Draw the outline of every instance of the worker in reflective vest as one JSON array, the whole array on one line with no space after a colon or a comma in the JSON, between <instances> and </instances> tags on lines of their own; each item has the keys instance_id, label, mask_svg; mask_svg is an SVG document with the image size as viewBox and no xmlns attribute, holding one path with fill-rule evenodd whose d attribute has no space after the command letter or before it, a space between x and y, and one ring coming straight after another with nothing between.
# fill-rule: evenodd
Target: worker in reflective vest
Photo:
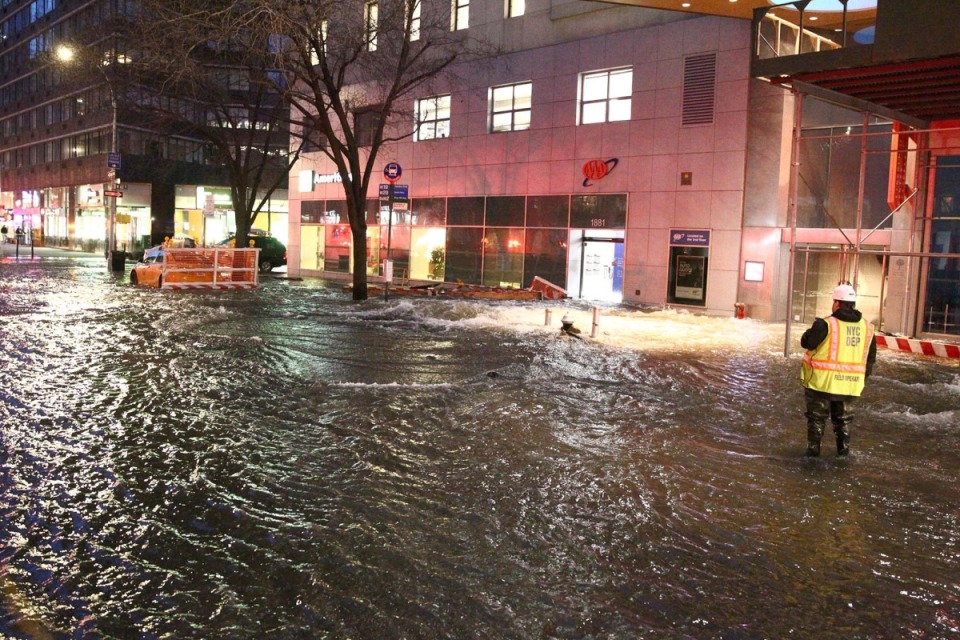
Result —
<instances>
[{"instance_id":1,"label":"worker in reflective vest","mask_svg":"<svg viewBox=\"0 0 960 640\"><path fill-rule=\"evenodd\" d=\"M817 318L801 337L801 346L807 349L802 361L801 378L805 391L808 444L805 456L820 456L820 444L827 418L831 419L836 437L837 453L842 456L849 453L849 426L852 420L851 405L861 395L876 358L876 344L873 327L863 319L861 312L855 308L857 293L851 285L843 283L835 288L833 294L833 313L825 319Z\"/></svg>"}]
</instances>

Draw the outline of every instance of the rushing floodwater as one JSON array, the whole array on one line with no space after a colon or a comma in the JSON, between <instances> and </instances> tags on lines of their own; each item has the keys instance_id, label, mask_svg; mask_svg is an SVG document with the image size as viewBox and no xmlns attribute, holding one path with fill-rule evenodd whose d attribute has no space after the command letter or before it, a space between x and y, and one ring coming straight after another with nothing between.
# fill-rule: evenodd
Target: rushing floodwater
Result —
<instances>
[{"instance_id":1,"label":"rushing floodwater","mask_svg":"<svg viewBox=\"0 0 960 640\"><path fill-rule=\"evenodd\" d=\"M597 341L559 337L559 317L570 310L586 335L591 331L588 307L553 303L554 328L543 327L545 304L495 304L395 298L358 303L319 282L268 279L258 291L181 294L134 288L106 271L102 258L0 264L0 632L14 638L304 638L359 639L510 638L960 638L960 368L954 363L882 351L853 429L851 458L836 459L828 432L822 459L806 461L798 356L783 358L783 326L663 311L605 309Z\"/></svg>"}]
</instances>

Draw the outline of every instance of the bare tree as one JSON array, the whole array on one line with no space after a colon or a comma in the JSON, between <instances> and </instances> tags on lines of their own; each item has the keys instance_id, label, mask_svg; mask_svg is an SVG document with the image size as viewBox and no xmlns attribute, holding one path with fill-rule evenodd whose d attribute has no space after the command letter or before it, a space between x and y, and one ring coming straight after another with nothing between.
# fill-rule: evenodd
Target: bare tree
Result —
<instances>
[{"instance_id":1,"label":"bare tree","mask_svg":"<svg viewBox=\"0 0 960 640\"><path fill-rule=\"evenodd\" d=\"M468 43L467 32L451 30L450 4L439 0L255 0L244 5L258 5L256 23L264 26L270 33L283 34L282 48L277 51L276 66L284 71L286 99L292 107L293 132L318 144L320 151L333 162L342 180L353 243L353 299L367 299L366 197L371 182L382 170L377 158L384 144L411 136L417 125L413 108L415 96L436 79L440 79L466 52L479 52L477 43Z\"/></svg>"},{"instance_id":2,"label":"bare tree","mask_svg":"<svg viewBox=\"0 0 960 640\"><path fill-rule=\"evenodd\" d=\"M298 158L299 144L290 147L290 108L281 89L285 84L274 64L277 58L271 51L277 41L270 32L249 23L251 16L247 3L215 0L141 0L138 12L121 27L120 39L127 64L115 65L116 79L122 88L117 94L128 111L138 112L146 126L204 141L210 160L221 166L228 176L237 228L236 246L246 246L249 231L276 190L287 187L289 171Z\"/></svg>"}]
</instances>

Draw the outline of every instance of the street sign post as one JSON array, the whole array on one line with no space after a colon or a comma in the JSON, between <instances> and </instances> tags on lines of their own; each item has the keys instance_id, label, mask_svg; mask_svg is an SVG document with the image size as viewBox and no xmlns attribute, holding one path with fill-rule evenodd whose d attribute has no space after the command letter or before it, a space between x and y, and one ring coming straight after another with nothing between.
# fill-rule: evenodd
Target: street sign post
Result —
<instances>
[{"instance_id":1,"label":"street sign post","mask_svg":"<svg viewBox=\"0 0 960 640\"><path fill-rule=\"evenodd\" d=\"M395 183L402 177L402 168L400 164L396 162L390 162L384 167L383 174L388 183L387 187L388 207L388 232L387 257L384 263L385 278L384 287L384 301L388 300L388 293L390 282L392 279L392 233L393 203L395 195ZM387 273L387 269L389 269L390 280L386 279Z\"/></svg>"}]
</instances>

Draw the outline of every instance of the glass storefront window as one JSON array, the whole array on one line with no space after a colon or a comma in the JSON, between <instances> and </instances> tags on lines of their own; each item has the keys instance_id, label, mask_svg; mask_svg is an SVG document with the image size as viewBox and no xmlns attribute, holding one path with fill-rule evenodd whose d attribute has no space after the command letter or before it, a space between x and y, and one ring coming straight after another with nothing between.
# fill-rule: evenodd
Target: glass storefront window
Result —
<instances>
[{"instance_id":1,"label":"glass storefront window","mask_svg":"<svg viewBox=\"0 0 960 640\"><path fill-rule=\"evenodd\" d=\"M323 222L325 201L317 200L312 201L303 201L301 204L301 224L319 223Z\"/></svg>"},{"instance_id":2,"label":"glass storefront window","mask_svg":"<svg viewBox=\"0 0 960 640\"><path fill-rule=\"evenodd\" d=\"M376 225L378 222L380 211L380 201L377 199L367 199L365 203L366 221L367 225Z\"/></svg>"},{"instance_id":3,"label":"glass storefront window","mask_svg":"<svg viewBox=\"0 0 960 640\"><path fill-rule=\"evenodd\" d=\"M174 205L176 209L191 209L203 207L203 202L198 203L197 193L197 185L178 185L175 186L175 200Z\"/></svg>"},{"instance_id":4,"label":"glass storefront window","mask_svg":"<svg viewBox=\"0 0 960 640\"><path fill-rule=\"evenodd\" d=\"M936 253L960 253L960 156L937 157L930 241L930 251ZM923 312L923 329L928 332L958 335L960 331L960 258L933 258L929 260L925 301Z\"/></svg>"},{"instance_id":5,"label":"glass storefront window","mask_svg":"<svg viewBox=\"0 0 960 640\"><path fill-rule=\"evenodd\" d=\"M567 231L563 229L528 229L525 233L525 245L523 268L525 286L530 285L534 275L539 276L558 286L567 288Z\"/></svg>"},{"instance_id":6,"label":"glass storefront window","mask_svg":"<svg viewBox=\"0 0 960 640\"><path fill-rule=\"evenodd\" d=\"M530 196L527 200L526 227L542 228L546 227L563 228L568 228L569 222L570 196Z\"/></svg>"},{"instance_id":7,"label":"glass storefront window","mask_svg":"<svg viewBox=\"0 0 960 640\"><path fill-rule=\"evenodd\" d=\"M378 258L380 254L379 249L381 242L381 228L378 226L371 226L367 228L366 237L366 256L367 264L366 271L367 275L372 276L381 275L380 267L381 263Z\"/></svg>"},{"instance_id":8,"label":"glass storefront window","mask_svg":"<svg viewBox=\"0 0 960 640\"><path fill-rule=\"evenodd\" d=\"M484 219L484 197L454 197L448 199L447 218L447 222L448 226L482 226Z\"/></svg>"},{"instance_id":9,"label":"glass storefront window","mask_svg":"<svg viewBox=\"0 0 960 640\"><path fill-rule=\"evenodd\" d=\"M525 196L506 196L502 197L487 197L486 216L486 227L523 227L525 215Z\"/></svg>"},{"instance_id":10,"label":"glass storefront window","mask_svg":"<svg viewBox=\"0 0 960 640\"><path fill-rule=\"evenodd\" d=\"M410 266L411 227L407 224L399 224L395 222L391 229L385 224L380 226L380 262L385 261L390 256L393 261L393 272L395 280L409 278Z\"/></svg>"},{"instance_id":11,"label":"glass storefront window","mask_svg":"<svg viewBox=\"0 0 960 640\"><path fill-rule=\"evenodd\" d=\"M309 270L322 270L324 266L325 228L321 225L306 225L301 227L301 245L300 256L301 268Z\"/></svg>"},{"instance_id":12,"label":"glass storefront window","mask_svg":"<svg viewBox=\"0 0 960 640\"><path fill-rule=\"evenodd\" d=\"M445 279L449 282L461 281L467 284L481 284L481 278L483 229L479 227L452 227L447 229L447 251L445 269Z\"/></svg>"},{"instance_id":13,"label":"glass storefront window","mask_svg":"<svg viewBox=\"0 0 960 640\"><path fill-rule=\"evenodd\" d=\"M430 280L443 281L444 277L446 257L445 243L446 239L446 230L441 227L424 228L416 227L412 229L410 253L410 278L416 280Z\"/></svg>"},{"instance_id":14,"label":"glass storefront window","mask_svg":"<svg viewBox=\"0 0 960 640\"><path fill-rule=\"evenodd\" d=\"M326 224L324 260L324 270L345 273L351 273L352 249L352 242L350 228L348 224Z\"/></svg>"},{"instance_id":15,"label":"glass storefront window","mask_svg":"<svg viewBox=\"0 0 960 640\"><path fill-rule=\"evenodd\" d=\"M347 211L347 202L344 200L327 200L323 216L323 222L333 224L349 224L349 219Z\"/></svg>"},{"instance_id":16,"label":"glass storefront window","mask_svg":"<svg viewBox=\"0 0 960 640\"><path fill-rule=\"evenodd\" d=\"M625 229L627 199L626 194L604 194L602 195L579 195L571 197L571 228L594 229L608 228L613 229Z\"/></svg>"},{"instance_id":17,"label":"glass storefront window","mask_svg":"<svg viewBox=\"0 0 960 640\"><path fill-rule=\"evenodd\" d=\"M797 191L797 226L801 228L857 229L857 214L863 138L863 127L847 126L806 131L800 142L800 170ZM889 154L890 140L887 136L870 135L866 137L867 151L861 229L889 228L893 218L887 218L890 210L887 204L887 194L891 159ZM869 126L868 133L890 132L890 125Z\"/></svg>"},{"instance_id":18,"label":"glass storefront window","mask_svg":"<svg viewBox=\"0 0 960 640\"><path fill-rule=\"evenodd\" d=\"M410 221L412 225L419 226L434 227L443 226L446 222L446 212L445 210L446 202L444 198L415 198L412 202Z\"/></svg>"},{"instance_id":19,"label":"glass storefront window","mask_svg":"<svg viewBox=\"0 0 960 640\"><path fill-rule=\"evenodd\" d=\"M521 287L523 276L524 238L524 230L520 228L505 228L487 227L483 237L483 284L488 286Z\"/></svg>"}]
</instances>

